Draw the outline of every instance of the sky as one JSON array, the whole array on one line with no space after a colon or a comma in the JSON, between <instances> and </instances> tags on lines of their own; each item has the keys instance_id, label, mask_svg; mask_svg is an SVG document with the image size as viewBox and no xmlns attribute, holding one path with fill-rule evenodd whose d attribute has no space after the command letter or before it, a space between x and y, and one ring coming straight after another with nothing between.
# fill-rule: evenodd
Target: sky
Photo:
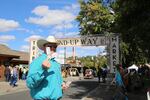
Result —
<instances>
[{"instance_id":1,"label":"sky","mask_svg":"<svg viewBox=\"0 0 150 100\"><path fill-rule=\"evenodd\" d=\"M24 51L28 52L30 44L29 40L33 38L37 38L37 39L41 38L45 38L45 40L47 36L52 35L59 38L64 37L71 37L78 36L79 34L79 29L78 24L79 24L75 19L78 14L80 10L80 6L79 5L78 0L0 0L0 43L6 45L10 48L14 50ZM102 46L98 47L77 47L75 48L77 57L78 56L97 55L98 53L103 51L105 47ZM67 47L67 54L70 55L72 54L72 49L71 47ZM63 53L64 52L64 48L60 47L59 46L57 52Z\"/></svg>"}]
</instances>

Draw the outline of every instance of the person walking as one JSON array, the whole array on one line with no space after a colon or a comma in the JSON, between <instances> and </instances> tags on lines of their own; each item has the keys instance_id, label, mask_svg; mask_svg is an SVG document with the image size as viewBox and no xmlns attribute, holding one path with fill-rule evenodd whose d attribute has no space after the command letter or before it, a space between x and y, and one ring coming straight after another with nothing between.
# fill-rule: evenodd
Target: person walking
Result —
<instances>
[{"instance_id":1,"label":"person walking","mask_svg":"<svg viewBox=\"0 0 150 100\"><path fill-rule=\"evenodd\" d=\"M16 67L15 65L12 69L11 75L12 73L11 78L10 86L11 85L13 86L11 87L16 87L18 85L16 85L18 77L18 71Z\"/></svg>"},{"instance_id":2,"label":"person walking","mask_svg":"<svg viewBox=\"0 0 150 100\"><path fill-rule=\"evenodd\" d=\"M42 39L38 40L37 43L38 48L45 52L44 53L40 55L40 56L33 60L29 67L28 75L26 81L27 86L30 90L31 97L35 100L59 100L62 96L62 90L65 89L66 89L66 85L63 82L62 76L61 73L61 67L59 63L57 62L56 57L56 49L58 45L58 43L55 38L56 37L51 36L47 36L49 37L46 40Z\"/></svg>"},{"instance_id":3,"label":"person walking","mask_svg":"<svg viewBox=\"0 0 150 100\"><path fill-rule=\"evenodd\" d=\"M105 83L106 81L107 73L107 69L106 68L102 68L102 82Z\"/></svg>"},{"instance_id":4,"label":"person walking","mask_svg":"<svg viewBox=\"0 0 150 100\"><path fill-rule=\"evenodd\" d=\"M5 70L4 74L5 73L6 82L9 82L10 80L10 70L9 66L6 66Z\"/></svg>"},{"instance_id":5,"label":"person walking","mask_svg":"<svg viewBox=\"0 0 150 100\"><path fill-rule=\"evenodd\" d=\"M13 83L13 67L11 66L9 66L10 72L10 85L14 84Z\"/></svg>"},{"instance_id":6,"label":"person walking","mask_svg":"<svg viewBox=\"0 0 150 100\"><path fill-rule=\"evenodd\" d=\"M120 72L120 68L121 70L120 65L117 65L116 67L116 71L114 80L111 82L114 83L115 81L116 85L116 90L114 95L113 100L128 100L126 87L125 86L122 79Z\"/></svg>"},{"instance_id":7,"label":"person walking","mask_svg":"<svg viewBox=\"0 0 150 100\"><path fill-rule=\"evenodd\" d=\"M23 70L22 72L22 68L23 67L19 68L19 80L23 79L22 78Z\"/></svg>"},{"instance_id":8,"label":"person walking","mask_svg":"<svg viewBox=\"0 0 150 100\"><path fill-rule=\"evenodd\" d=\"M97 75L99 84L101 82L102 74L102 70L98 65L98 70Z\"/></svg>"},{"instance_id":9,"label":"person walking","mask_svg":"<svg viewBox=\"0 0 150 100\"><path fill-rule=\"evenodd\" d=\"M22 80L26 80L26 73L27 71L25 67L23 67L22 76Z\"/></svg>"},{"instance_id":10,"label":"person walking","mask_svg":"<svg viewBox=\"0 0 150 100\"><path fill-rule=\"evenodd\" d=\"M14 66L13 71L13 87L17 86L17 84L16 84L18 80L18 71L16 66Z\"/></svg>"}]
</instances>

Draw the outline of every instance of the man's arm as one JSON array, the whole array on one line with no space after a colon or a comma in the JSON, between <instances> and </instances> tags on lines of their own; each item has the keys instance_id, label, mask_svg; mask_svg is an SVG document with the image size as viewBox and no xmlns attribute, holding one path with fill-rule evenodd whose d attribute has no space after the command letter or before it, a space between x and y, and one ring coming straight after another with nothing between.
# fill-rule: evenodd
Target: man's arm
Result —
<instances>
[{"instance_id":1,"label":"man's arm","mask_svg":"<svg viewBox=\"0 0 150 100\"><path fill-rule=\"evenodd\" d=\"M42 58L36 60L31 63L29 69L30 67L26 82L27 86L27 87L31 89L31 88L35 88L39 86L39 85L43 80L43 79L47 77L47 73L46 75L47 71L47 70L50 66L50 63L47 59L43 61L43 60L40 59Z\"/></svg>"},{"instance_id":2,"label":"man's arm","mask_svg":"<svg viewBox=\"0 0 150 100\"><path fill-rule=\"evenodd\" d=\"M31 89L34 88L38 87L39 85L45 77L44 74L42 74L38 72L33 74L32 74L28 76L26 81L27 87ZM43 73L44 73L44 72L43 71Z\"/></svg>"}]
</instances>

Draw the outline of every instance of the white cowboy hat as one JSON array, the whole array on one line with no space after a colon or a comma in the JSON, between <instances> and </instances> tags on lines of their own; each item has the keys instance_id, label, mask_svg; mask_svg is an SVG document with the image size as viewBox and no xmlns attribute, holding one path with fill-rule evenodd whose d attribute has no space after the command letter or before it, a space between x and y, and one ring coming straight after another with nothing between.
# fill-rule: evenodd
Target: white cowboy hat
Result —
<instances>
[{"instance_id":1,"label":"white cowboy hat","mask_svg":"<svg viewBox=\"0 0 150 100\"><path fill-rule=\"evenodd\" d=\"M54 36L48 36L46 40L44 39L40 39L37 41L37 45L39 49L43 49L44 45L44 44L49 43L58 45L59 44L55 38Z\"/></svg>"}]
</instances>

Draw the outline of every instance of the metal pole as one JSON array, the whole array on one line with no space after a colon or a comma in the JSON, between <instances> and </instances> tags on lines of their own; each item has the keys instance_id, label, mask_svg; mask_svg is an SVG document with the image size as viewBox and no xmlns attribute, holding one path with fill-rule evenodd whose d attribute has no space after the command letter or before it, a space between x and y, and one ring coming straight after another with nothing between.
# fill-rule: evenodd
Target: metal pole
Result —
<instances>
[{"instance_id":1,"label":"metal pole","mask_svg":"<svg viewBox=\"0 0 150 100\"><path fill-rule=\"evenodd\" d=\"M64 47L64 64L66 64L66 47Z\"/></svg>"}]
</instances>

